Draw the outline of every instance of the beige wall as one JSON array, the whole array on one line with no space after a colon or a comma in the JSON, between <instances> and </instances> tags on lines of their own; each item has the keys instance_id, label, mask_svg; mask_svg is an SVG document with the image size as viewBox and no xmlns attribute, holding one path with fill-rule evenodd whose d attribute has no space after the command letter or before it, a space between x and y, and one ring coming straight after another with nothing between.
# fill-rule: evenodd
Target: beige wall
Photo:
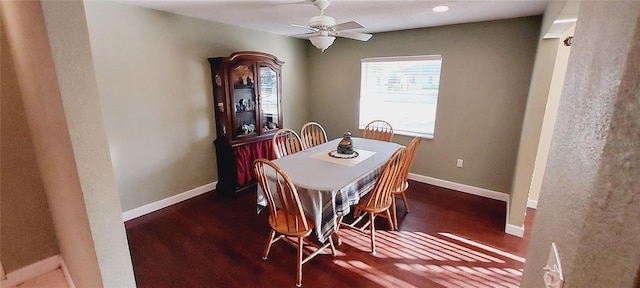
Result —
<instances>
[{"instance_id":1,"label":"beige wall","mask_svg":"<svg viewBox=\"0 0 640 288\"><path fill-rule=\"evenodd\" d=\"M585 1L581 3L566 76L559 107L527 257L521 287L543 287L543 271L552 241L557 244L565 279L564 287L638 287L640 263L640 226L637 221L640 217L640 199L638 192L640 185L640 123L638 119L640 87L640 1Z\"/></svg>"},{"instance_id":2,"label":"beige wall","mask_svg":"<svg viewBox=\"0 0 640 288\"><path fill-rule=\"evenodd\" d=\"M358 112L360 73L360 59L368 57L437 54L443 54L443 64L434 139L422 142L412 169L414 173L505 193L510 193L521 128L532 72L541 18L537 16L506 20L384 33L377 34L368 42L339 39L323 53L310 46L310 106L310 118L324 124L330 138L338 137L345 131L350 131L356 135L362 135L358 128ZM410 137L396 136L394 140L408 145ZM457 158L464 159L464 168L456 168Z\"/></svg>"},{"instance_id":3,"label":"beige wall","mask_svg":"<svg viewBox=\"0 0 640 288\"><path fill-rule=\"evenodd\" d=\"M212 143L215 138L215 130L211 89L210 67L207 61L208 57L227 56L234 51L251 50L267 52L286 62L283 68L283 110L285 127L299 129L307 119L307 76L306 41L141 8L111 1L87 1L85 5L98 86L112 158L123 210L127 211L189 190L217 180L215 151Z\"/></svg>"},{"instance_id":4,"label":"beige wall","mask_svg":"<svg viewBox=\"0 0 640 288\"><path fill-rule=\"evenodd\" d=\"M0 247L2 264L7 273L46 258L58 254L57 242L42 180L38 168L34 147L27 123L26 116L17 77L8 45L6 26L3 21L0 34L1 38L0 46L1 52L0 93L2 97L0 101L1 114L0 163Z\"/></svg>"}]
</instances>

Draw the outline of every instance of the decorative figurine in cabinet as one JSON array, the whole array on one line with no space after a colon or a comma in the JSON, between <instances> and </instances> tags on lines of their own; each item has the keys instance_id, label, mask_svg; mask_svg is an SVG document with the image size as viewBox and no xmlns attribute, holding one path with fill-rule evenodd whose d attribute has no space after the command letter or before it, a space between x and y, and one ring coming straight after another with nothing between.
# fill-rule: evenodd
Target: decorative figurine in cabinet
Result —
<instances>
[{"instance_id":1,"label":"decorative figurine in cabinet","mask_svg":"<svg viewBox=\"0 0 640 288\"><path fill-rule=\"evenodd\" d=\"M253 161L258 158L275 159L271 146L271 139L275 131L282 127L281 96L281 68L284 63L272 55L262 52L244 51L232 53L229 57L207 58L211 66L211 70L217 137L214 143L216 150L218 174L218 182L216 190L225 193L240 192L256 185L253 173Z\"/></svg>"}]
</instances>

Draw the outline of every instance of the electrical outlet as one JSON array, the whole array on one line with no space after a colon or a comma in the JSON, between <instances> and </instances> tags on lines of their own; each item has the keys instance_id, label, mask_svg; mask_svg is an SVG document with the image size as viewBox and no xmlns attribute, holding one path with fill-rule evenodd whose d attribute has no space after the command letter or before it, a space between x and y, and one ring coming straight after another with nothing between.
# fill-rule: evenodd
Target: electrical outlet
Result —
<instances>
[{"instance_id":1,"label":"electrical outlet","mask_svg":"<svg viewBox=\"0 0 640 288\"><path fill-rule=\"evenodd\" d=\"M457 164L456 164L458 168L462 168L463 166L463 159L457 159Z\"/></svg>"}]
</instances>

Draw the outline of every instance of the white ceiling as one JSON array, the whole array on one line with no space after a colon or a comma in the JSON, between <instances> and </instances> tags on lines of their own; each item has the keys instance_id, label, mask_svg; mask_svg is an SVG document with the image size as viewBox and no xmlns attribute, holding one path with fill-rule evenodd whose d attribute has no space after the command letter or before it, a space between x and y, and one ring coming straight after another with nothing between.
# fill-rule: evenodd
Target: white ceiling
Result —
<instances>
[{"instance_id":1,"label":"white ceiling","mask_svg":"<svg viewBox=\"0 0 640 288\"><path fill-rule=\"evenodd\" d=\"M503 0L497 1L475 0L424 0L420 1L398 0L333 0L325 12L328 16L334 17L337 23L356 20L366 27L352 31L358 32L373 33L474 22L513 18L543 14L548 1L538 0ZM312 4L312 0L256 0L252 1L238 0L204 0L194 1L172 0L121 0L125 3L213 21L277 34L290 36L308 32L302 28L294 27L289 24L307 25L309 18L320 14L319 10ZM446 5L450 7L449 11L442 13L432 12L432 8L439 5Z\"/></svg>"}]
</instances>

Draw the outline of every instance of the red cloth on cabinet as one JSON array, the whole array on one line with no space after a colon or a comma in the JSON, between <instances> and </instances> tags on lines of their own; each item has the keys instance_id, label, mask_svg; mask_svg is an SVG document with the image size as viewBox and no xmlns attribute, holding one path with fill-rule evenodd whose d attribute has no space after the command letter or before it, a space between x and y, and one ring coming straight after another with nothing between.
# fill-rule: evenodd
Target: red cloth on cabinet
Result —
<instances>
[{"instance_id":1,"label":"red cloth on cabinet","mask_svg":"<svg viewBox=\"0 0 640 288\"><path fill-rule=\"evenodd\" d=\"M237 173L237 177L238 185L241 186L255 179L253 171L253 160L260 158L265 158L271 160L275 159L275 153L273 152L271 139L264 140L236 147L234 151L236 157Z\"/></svg>"}]
</instances>

